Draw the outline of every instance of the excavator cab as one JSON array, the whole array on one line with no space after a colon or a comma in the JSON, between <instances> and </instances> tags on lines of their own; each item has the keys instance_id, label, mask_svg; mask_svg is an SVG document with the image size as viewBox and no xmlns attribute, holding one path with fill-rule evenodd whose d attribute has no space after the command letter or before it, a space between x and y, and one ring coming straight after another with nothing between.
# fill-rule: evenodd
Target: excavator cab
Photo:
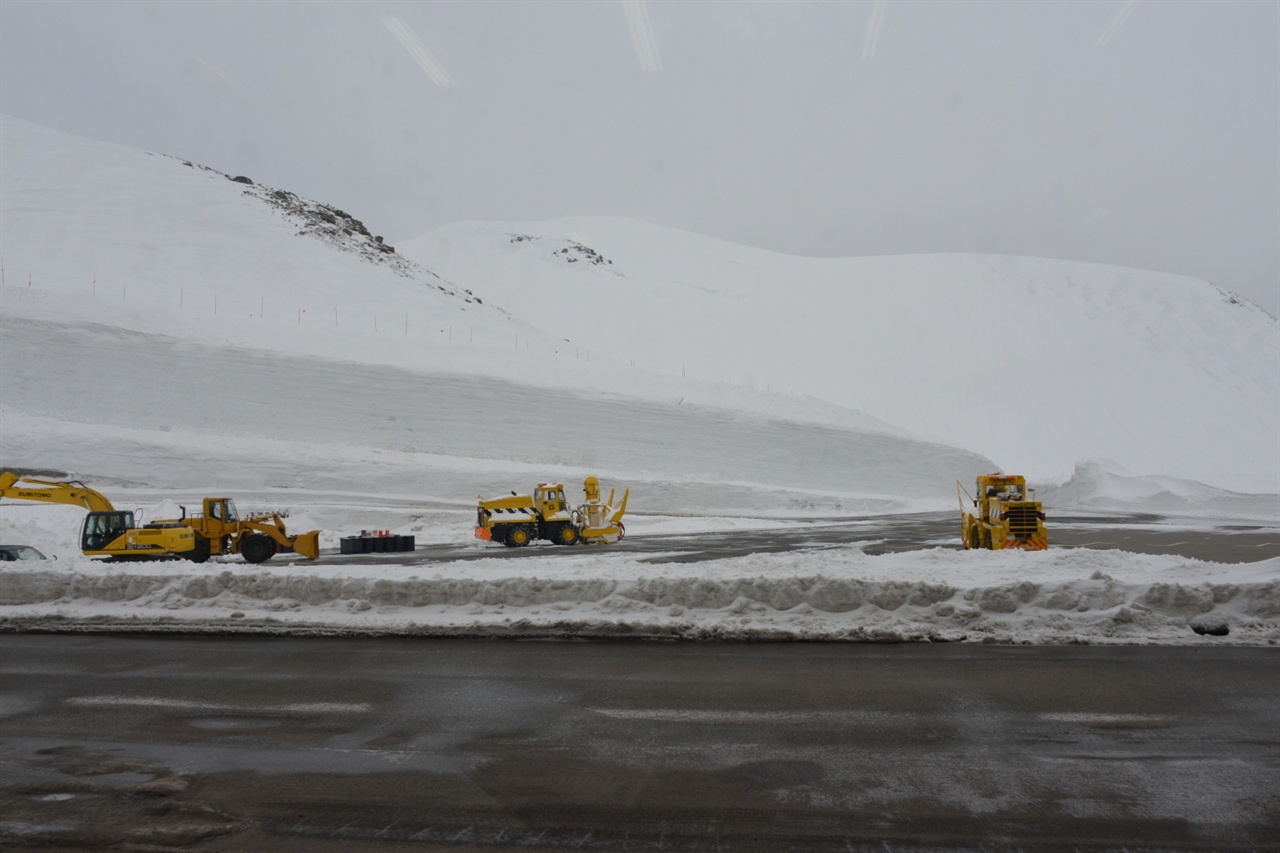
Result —
<instances>
[{"instance_id":1,"label":"excavator cab","mask_svg":"<svg viewBox=\"0 0 1280 853\"><path fill-rule=\"evenodd\" d=\"M132 511L106 511L102 512L92 512L87 515L83 523L81 539L81 549L86 552L103 550L113 541L134 527L134 515Z\"/></svg>"}]
</instances>

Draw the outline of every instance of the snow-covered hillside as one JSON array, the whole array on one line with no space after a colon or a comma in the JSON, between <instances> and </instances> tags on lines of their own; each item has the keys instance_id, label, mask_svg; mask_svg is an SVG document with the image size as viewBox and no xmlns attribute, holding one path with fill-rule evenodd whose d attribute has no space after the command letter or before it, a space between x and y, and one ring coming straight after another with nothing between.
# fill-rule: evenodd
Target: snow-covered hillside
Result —
<instances>
[{"instance_id":1,"label":"snow-covered hillside","mask_svg":"<svg viewBox=\"0 0 1280 853\"><path fill-rule=\"evenodd\" d=\"M820 260L785 256L629 220L570 219L539 223L458 223L402 245L400 249L554 335L670 374L806 395L863 411L921 434L982 453L1008 469L1042 480L1065 480L1079 460L1105 456L1140 474L1177 476L1244 492L1280 493L1280 324L1266 312L1203 281L1139 270L1034 258L958 254Z\"/></svg>"},{"instance_id":2,"label":"snow-covered hillside","mask_svg":"<svg viewBox=\"0 0 1280 853\"><path fill-rule=\"evenodd\" d=\"M636 487L634 509L786 511L797 506L890 509L948 502L956 480L995 466L979 454L925 440L860 413L801 396L663 375L546 332L393 251L346 213L177 159L98 143L6 118L0 205L5 280L1 298L0 457L6 464L183 488L289 486L414 495L461 502L552 477L578 482L588 472Z\"/></svg>"},{"instance_id":3,"label":"snow-covered hillside","mask_svg":"<svg viewBox=\"0 0 1280 853\"><path fill-rule=\"evenodd\" d=\"M346 212L180 159L102 144L3 117L0 131L0 466L81 478L151 520L213 493L233 494L246 509L289 509L292 530L321 529L325 548L362 528L388 528L432 542L486 548L470 537L475 497L562 479L574 494L586 474L631 491L628 535L814 523L825 517L955 507L955 483L1001 466L1059 474L1064 483L1037 482L1054 507L1152 508L1276 521L1276 321L1203 284L1142 273L1018 259L943 257L824 261L782 257L635 223L608 221L446 229L414 245L412 261ZM201 565L105 565L77 554L78 507L0 503L0 539L43 547L59 562L0 570L0 627L120 625L164 629L379 632L1066 641L1190 642L1229 626L1233 642L1274 643L1278 638L1276 560L1226 567L1186 559L1063 549L1040 555L959 553L952 538L914 555L864 555L856 543L682 565L649 563L618 548L568 550L417 567L359 565L336 557L251 567L236 555ZM1089 463L1067 479L1079 457L1111 456L1138 473ZM1217 484L1267 491L1268 495L1228 495ZM975 383L973 365L1005 380Z\"/></svg>"}]
</instances>

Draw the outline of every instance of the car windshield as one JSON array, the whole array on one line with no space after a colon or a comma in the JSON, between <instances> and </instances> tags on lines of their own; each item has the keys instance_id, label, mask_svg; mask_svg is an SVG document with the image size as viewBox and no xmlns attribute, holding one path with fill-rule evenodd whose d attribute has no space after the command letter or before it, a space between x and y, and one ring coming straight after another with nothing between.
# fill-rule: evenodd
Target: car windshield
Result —
<instances>
[{"instance_id":1,"label":"car windshield","mask_svg":"<svg viewBox=\"0 0 1280 853\"><path fill-rule=\"evenodd\" d=\"M4 548L6 559L19 560L43 560L47 558L39 551L33 547L25 546L15 546L15 547Z\"/></svg>"}]
</instances>

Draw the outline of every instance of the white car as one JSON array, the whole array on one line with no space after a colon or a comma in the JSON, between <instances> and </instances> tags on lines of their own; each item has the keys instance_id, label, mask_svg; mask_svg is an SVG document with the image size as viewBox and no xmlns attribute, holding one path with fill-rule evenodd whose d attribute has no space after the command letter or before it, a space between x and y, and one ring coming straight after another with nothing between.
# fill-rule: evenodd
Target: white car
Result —
<instances>
[{"instance_id":1,"label":"white car","mask_svg":"<svg viewBox=\"0 0 1280 853\"><path fill-rule=\"evenodd\" d=\"M37 549L33 547L22 545L0 545L0 561L37 560L44 560L48 558Z\"/></svg>"}]
</instances>

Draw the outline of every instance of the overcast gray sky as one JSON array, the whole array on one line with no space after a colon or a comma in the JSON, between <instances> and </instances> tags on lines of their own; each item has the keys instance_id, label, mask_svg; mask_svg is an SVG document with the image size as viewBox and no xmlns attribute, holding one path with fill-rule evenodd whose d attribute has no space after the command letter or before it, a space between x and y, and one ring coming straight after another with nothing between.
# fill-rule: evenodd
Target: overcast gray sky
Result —
<instances>
[{"instance_id":1,"label":"overcast gray sky","mask_svg":"<svg viewBox=\"0 0 1280 853\"><path fill-rule=\"evenodd\" d=\"M1121 264L1209 279L1280 315L1280 4L1274 0L1039 2L541 2L91 2L0 0L0 112L59 129L182 157L337 205L394 242L460 219L531 220L571 215L627 216L795 255L840 256L929 252L998 252Z\"/></svg>"}]
</instances>

